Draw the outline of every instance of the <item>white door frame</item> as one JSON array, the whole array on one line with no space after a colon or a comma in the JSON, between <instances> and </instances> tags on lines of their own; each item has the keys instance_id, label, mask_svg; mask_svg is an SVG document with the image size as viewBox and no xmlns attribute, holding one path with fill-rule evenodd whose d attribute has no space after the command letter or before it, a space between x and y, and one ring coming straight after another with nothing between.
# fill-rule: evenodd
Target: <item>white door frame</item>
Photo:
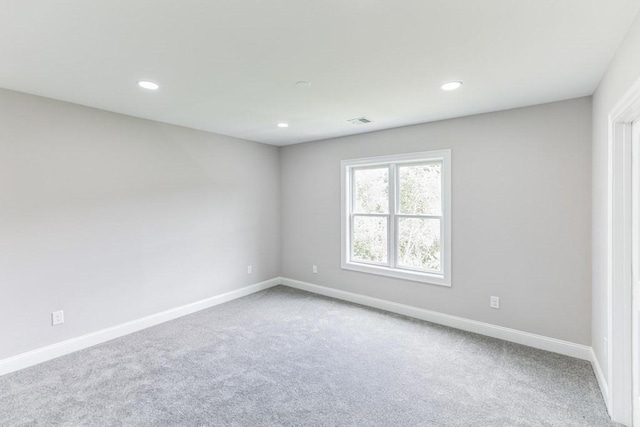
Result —
<instances>
[{"instance_id":1,"label":"white door frame","mask_svg":"<svg viewBox=\"0 0 640 427\"><path fill-rule=\"evenodd\" d=\"M632 348L633 390L632 397L633 421L632 425L636 426L640 426L640 121L636 120L633 124L632 133L632 229L632 335Z\"/></svg>"},{"instance_id":2,"label":"white door frame","mask_svg":"<svg viewBox=\"0 0 640 427\"><path fill-rule=\"evenodd\" d=\"M610 396L609 408L614 421L631 426L633 414L632 349L632 152L632 123L640 118L640 80L638 80L619 102L609 115L608 222L608 351L608 380Z\"/></svg>"}]
</instances>

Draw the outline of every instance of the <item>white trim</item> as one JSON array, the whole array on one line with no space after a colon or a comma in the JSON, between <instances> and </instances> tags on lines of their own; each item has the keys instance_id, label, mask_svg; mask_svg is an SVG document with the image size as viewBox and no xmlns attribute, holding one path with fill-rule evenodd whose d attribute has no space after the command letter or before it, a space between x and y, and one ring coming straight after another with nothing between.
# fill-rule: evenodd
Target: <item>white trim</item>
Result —
<instances>
[{"instance_id":1,"label":"white trim","mask_svg":"<svg viewBox=\"0 0 640 427\"><path fill-rule=\"evenodd\" d=\"M0 361L0 375L2 375L22 369L68 354L160 324L202 310L264 290L280 284L280 278L274 278L269 280L218 295L131 321L37 349L1 360Z\"/></svg>"},{"instance_id":2,"label":"white trim","mask_svg":"<svg viewBox=\"0 0 640 427\"><path fill-rule=\"evenodd\" d=\"M595 355L590 347L565 341L463 318L358 294L348 292L287 278L279 277L272 279L142 318L54 344L8 358L0 360L0 375L16 371L102 343L202 310L282 284L286 286L403 315L528 346L591 361L599 385L608 409L610 405L610 398L605 378Z\"/></svg>"},{"instance_id":3,"label":"white trim","mask_svg":"<svg viewBox=\"0 0 640 427\"><path fill-rule=\"evenodd\" d=\"M632 181L631 185L632 195L632 246L631 250L632 254L632 348L632 371L633 375L632 386L633 389L632 398L633 425L640 426L640 121L637 120L632 123L632 146L631 150L632 162Z\"/></svg>"},{"instance_id":4,"label":"white trim","mask_svg":"<svg viewBox=\"0 0 640 427\"><path fill-rule=\"evenodd\" d=\"M590 351L591 361L595 376L601 392L608 412L611 413L611 401L609 392L605 376L598 360L592 348Z\"/></svg>"},{"instance_id":5,"label":"white trim","mask_svg":"<svg viewBox=\"0 0 640 427\"><path fill-rule=\"evenodd\" d=\"M391 268L383 265L378 265L371 263L344 262L342 266L343 269L365 273L369 274L373 274L396 278L441 286L450 287L451 285L446 282L442 275L434 273L430 273L419 271L413 271L406 269Z\"/></svg>"},{"instance_id":6,"label":"white trim","mask_svg":"<svg viewBox=\"0 0 640 427\"><path fill-rule=\"evenodd\" d=\"M451 274L452 270L451 205L451 170L452 166L450 149L443 149L423 152L343 160L341 162L341 268L365 273L381 275L424 283L450 287L452 283ZM442 188L441 201L442 205L441 226L441 272L418 271L406 268L399 268L396 263L395 245L397 240L396 224L397 206L396 181L395 176L397 166L408 163L422 162L426 163L435 162L442 162ZM372 263L352 261L351 247L353 191L351 190L354 169L373 167L377 166L390 166L389 171L389 213L379 215L387 217L388 265L376 265Z\"/></svg>"},{"instance_id":7,"label":"white trim","mask_svg":"<svg viewBox=\"0 0 640 427\"><path fill-rule=\"evenodd\" d=\"M391 312L431 322L520 344L589 361L593 360L591 347L579 344L499 326L411 306L354 293L287 278L281 278L281 284L298 289Z\"/></svg>"},{"instance_id":8,"label":"white trim","mask_svg":"<svg viewBox=\"0 0 640 427\"><path fill-rule=\"evenodd\" d=\"M611 400L610 411L613 421L630 426L633 418L632 386L632 282L631 271L632 201L631 186L632 182L631 165L631 123L640 117L640 80L639 78L612 110L608 118L609 137L608 146L608 246L607 250L608 278L607 282L608 352L608 386Z\"/></svg>"}]
</instances>

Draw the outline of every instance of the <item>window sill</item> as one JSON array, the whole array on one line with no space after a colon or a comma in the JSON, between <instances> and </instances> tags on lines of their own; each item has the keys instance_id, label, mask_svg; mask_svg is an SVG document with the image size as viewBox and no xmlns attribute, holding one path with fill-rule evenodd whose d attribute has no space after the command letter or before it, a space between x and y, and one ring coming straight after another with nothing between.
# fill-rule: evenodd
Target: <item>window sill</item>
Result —
<instances>
[{"instance_id":1,"label":"window sill","mask_svg":"<svg viewBox=\"0 0 640 427\"><path fill-rule=\"evenodd\" d=\"M342 269L356 271L365 273L392 277L417 282L447 287L451 287L450 279L444 277L446 276L430 273L424 273L404 270L394 269L382 266L369 265L365 264L349 262L342 262Z\"/></svg>"}]
</instances>

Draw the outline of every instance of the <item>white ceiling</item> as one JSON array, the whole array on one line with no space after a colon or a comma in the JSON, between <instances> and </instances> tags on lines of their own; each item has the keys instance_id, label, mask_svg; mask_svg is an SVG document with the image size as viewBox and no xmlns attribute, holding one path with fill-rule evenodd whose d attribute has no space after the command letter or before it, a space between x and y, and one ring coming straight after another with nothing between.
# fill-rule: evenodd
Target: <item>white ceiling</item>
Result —
<instances>
[{"instance_id":1,"label":"white ceiling","mask_svg":"<svg viewBox=\"0 0 640 427\"><path fill-rule=\"evenodd\" d=\"M0 0L0 87L35 94L131 115L277 145L289 144L591 95L639 8L639 0L187 0ZM464 86L456 92L442 92L440 84L449 80L464 80ZM151 92L138 88L135 83L143 78L160 83L160 90ZM374 123L354 126L346 120L366 115ZM313 83L302 89L294 84L302 79ZM275 126L280 120L291 124L286 130Z\"/></svg>"}]
</instances>

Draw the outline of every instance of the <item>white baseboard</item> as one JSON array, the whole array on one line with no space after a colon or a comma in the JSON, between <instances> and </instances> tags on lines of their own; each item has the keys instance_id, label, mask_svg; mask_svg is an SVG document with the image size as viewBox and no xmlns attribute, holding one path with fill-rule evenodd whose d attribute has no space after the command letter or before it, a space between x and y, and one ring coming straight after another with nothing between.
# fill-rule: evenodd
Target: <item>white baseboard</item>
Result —
<instances>
[{"instance_id":1,"label":"white baseboard","mask_svg":"<svg viewBox=\"0 0 640 427\"><path fill-rule=\"evenodd\" d=\"M218 305L281 284L280 277L269 280L195 302L101 330L7 358L0 361L0 375L2 375L22 369L86 348L160 324L192 313Z\"/></svg>"},{"instance_id":2,"label":"white baseboard","mask_svg":"<svg viewBox=\"0 0 640 427\"><path fill-rule=\"evenodd\" d=\"M600 389L608 412L611 416L611 402L607 383L606 378L602 370L599 362L592 348L591 351L591 363Z\"/></svg>"},{"instance_id":3,"label":"white baseboard","mask_svg":"<svg viewBox=\"0 0 640 427\"><path fill-rule=\"evenodd\" d=\"M279 277L262 282L132 321L44 347L8 358L0 360L0 376L22 369L129 334L211 307L267 289L280 284L318 294L363 305L443 325L496 338L589 361L591 362L608 410L610 410L610 399L604 375L591 347L481 322L354 293L287 278Z\"/></svg>"},{"instance_id":4,"label":"white baseboard","mask_svg":"<svg viewBox=\"0 0 640 427\"><path fill-rule=\"evenodd\" d=\"M557 339L490 324L398 303L322 286L287 278L281 278L281 283L287 286L334 298L343 300L395 313L447 326L496 338L540 349L590 361L592 360L592 351L591 347Z\"/></svg>"}]
</instances>

